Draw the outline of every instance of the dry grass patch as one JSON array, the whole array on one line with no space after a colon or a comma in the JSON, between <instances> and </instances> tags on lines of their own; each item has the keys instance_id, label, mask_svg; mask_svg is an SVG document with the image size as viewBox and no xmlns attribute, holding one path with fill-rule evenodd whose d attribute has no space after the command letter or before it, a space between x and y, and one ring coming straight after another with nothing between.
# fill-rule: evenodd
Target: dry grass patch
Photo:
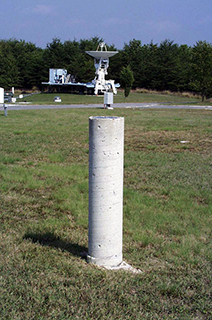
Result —
<instances>
[{"instance_id":1,"label":"dry grass patch","mask_svg":"<svg viewBox=\"0 0 212 320\"><path fill-rule=\"evenodd\" d=\"M125 146L126 150L142 151L143 150L147 151L150 150L155 150L159 152L184 152L188 151L196 153L207 154L211 154L212 146L212 140L210 134L202 136L198 133L194 133L185 131L174 132L170 131L147 131L136 129L131 128L125 135Z\"/></svg>"}]
</instances>

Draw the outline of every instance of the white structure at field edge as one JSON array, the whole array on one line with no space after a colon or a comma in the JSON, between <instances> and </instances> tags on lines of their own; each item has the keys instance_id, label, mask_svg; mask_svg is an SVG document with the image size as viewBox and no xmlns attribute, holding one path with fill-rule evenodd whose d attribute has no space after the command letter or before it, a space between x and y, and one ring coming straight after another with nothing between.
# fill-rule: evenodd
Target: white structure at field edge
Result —
<instances>
[{"instance_id":1,"label":"white structure at field edge","mask_svg":"<svg viewBox=\"0 0 212 320\"><path fill-rule=\"evenodd\" d=\"M4 103L4 88L1 88L0 86L0 105L3 105Z\"/></svg>"},{"instance_id":2,"label":"white structure at field edge","mask_svg":"<svg viewBox=\"0 0 212 320\"><path fill-rule=\"evenodd\" d=\"M94 92L95 96L99 93L107 92L111 90L115 94L117 94L117 91L114 80L106 80L105 77L108 73L107 70L109 66L109 57L111 57L118 53L118 51L107 51L107 48L104 42L101 42L98 47L96 51L86 51L86 53L93 57L94 57L94 65L96 70L95 74L96 76L94 80L91 82L95 85Z\"/></svg>"}]
</instances>

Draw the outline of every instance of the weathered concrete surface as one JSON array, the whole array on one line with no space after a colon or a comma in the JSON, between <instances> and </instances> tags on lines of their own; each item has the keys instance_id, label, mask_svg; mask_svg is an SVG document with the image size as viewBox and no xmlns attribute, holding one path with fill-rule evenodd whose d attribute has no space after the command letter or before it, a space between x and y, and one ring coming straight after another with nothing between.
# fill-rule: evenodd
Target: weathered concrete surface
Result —
<instances>
[{"instance_id":1,"label":"weathered concrete surface","mask_svg":"<svg viewBox=\"0 0 212 320\"><path fill-rule=\"evenodd\" d=\"M88 262L96 264L100 266L117 266L122 263L122 243L123 221L123 181L124 137L124 117L90 117L89 120L89 224L88 247Z\"/></svg>"}]
</instances>

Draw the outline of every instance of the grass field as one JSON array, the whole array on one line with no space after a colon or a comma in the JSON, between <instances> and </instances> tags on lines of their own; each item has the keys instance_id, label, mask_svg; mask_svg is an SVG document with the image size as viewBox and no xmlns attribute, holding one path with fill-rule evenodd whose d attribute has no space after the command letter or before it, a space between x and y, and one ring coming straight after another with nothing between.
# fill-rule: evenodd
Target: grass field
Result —
<instances>
[{"instance_id":1,"label":"grass field","mask_svg":"<svg viewBox=\"0 0 212 320\"><path fill-rule=\"evenodd\" d=\"M44 319L100 319L212 319L211 293L212 289L212 228L212 112L207 110L141 110L60 109L54 110L10 111L7 117L0 113L0 204L0 248L0 319ZM94 115L113 115L125 117L124 211L124 231L123 250L124 260L143 272L139 274L134 274L124 271L108 271L89 264L81 257L81 253L87 251L88 205L88 117Z\"/></svg>"},{"instance_id":2,"label":"grass field","mask_svg":"<svg viewBox=\"0 0 212 320\"><path fill-rule=\"evenodd\" d=\"M202 104L201 99L196 96L192 96L192 94L180 94L178 95L169 93L169 94L160 93L152 92L145 91L145 93L132 91L129 96L125 99L123 91L118 91L118 95L114 95L114 103L157 103L180 104L185 104L212 105L212 103L208 101L203 103ZM30 102L33 104L58 104L53 101L55 96L59 95L62 100L61 104L103 104L104 96L91 96L75 94L59 93L58 94L54 93L48 94L50 93L43 93L41 94L35 94L31 96L27 96L22 99L16 100L19 102L23 101Z\"/></svg>"}]
</instances>

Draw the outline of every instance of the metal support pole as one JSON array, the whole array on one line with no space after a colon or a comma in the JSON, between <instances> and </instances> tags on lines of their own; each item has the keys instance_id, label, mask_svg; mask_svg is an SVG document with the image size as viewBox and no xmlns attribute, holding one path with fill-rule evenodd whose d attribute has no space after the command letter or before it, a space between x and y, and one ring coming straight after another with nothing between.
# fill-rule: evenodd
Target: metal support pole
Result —
<instances>
[{"instance_id":1,"label":"metal support pole","mask_svg":"<svg viewBox=\"0 0 212 320\"><path fill-rule=\"evenodd\" d=\"M122 264L122 247L123 213L123 169L124 147L124 118L120 117L90 117L89 120L89 223L88 246L88 262L96 264L100 266L113 267Z\"/></svg>"}]
</instances>

